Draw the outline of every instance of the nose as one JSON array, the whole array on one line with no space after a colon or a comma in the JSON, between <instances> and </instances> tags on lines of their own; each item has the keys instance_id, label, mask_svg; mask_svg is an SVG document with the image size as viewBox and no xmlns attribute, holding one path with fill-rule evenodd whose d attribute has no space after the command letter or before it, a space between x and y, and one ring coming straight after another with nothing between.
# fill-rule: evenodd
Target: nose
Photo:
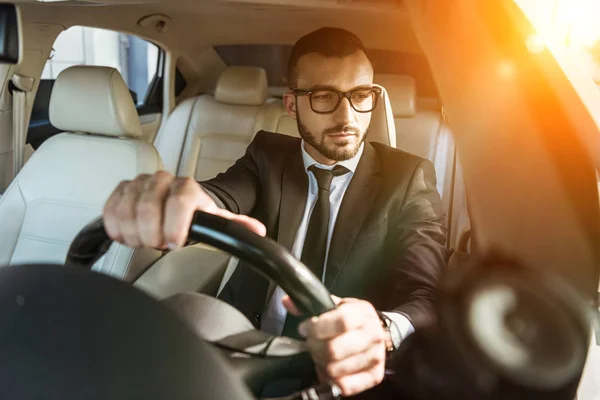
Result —
<instances>
[{"instance_id":1,"label":"nose","mask_svg":"<svg viewBox=\"0 0 600 400\"><path fill-rule=\"evenodd\" d=\"M354 110L351 105L349 98L343 97L337 109L334 113L335 123L343 125L348 125L352 123L354 119Z\"/></svg>"}]
</instances>

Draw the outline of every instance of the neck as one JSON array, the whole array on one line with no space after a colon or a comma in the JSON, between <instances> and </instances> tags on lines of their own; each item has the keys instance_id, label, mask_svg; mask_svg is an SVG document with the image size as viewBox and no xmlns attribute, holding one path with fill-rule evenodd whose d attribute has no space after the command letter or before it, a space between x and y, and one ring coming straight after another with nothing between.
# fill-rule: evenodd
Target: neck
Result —
<instances>
[{"instance_id":1,"label":"neck","mask_svg":"<svg viewBox=\"0 0 600 400\"><path fill-rule=\"evenodd\" d=\"M316 149L312 146L306 142L304 142L305 149L308 154L316 161L321 164L329 166L334 164L338 161L332 160L324 156Z\"/></svg>"}]
</instances>

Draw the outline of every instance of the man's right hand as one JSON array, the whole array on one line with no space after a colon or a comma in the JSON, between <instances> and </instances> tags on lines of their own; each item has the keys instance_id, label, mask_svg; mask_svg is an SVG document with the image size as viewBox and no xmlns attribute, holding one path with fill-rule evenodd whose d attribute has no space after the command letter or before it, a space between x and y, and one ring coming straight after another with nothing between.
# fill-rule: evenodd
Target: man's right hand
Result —
<instances>
[{"instance_id":1,"label":"man's right hand","mask_svg":"<svg viewBox=\"0 0 600 400\"><path fill-rule=\"evenodd\" d=\"M175 249L183 246L186 240L194 212L198 210L217 215L238 222L261 236L266 235L266 228L261 222L248 216L236 214L218 207L212 199L197 182L190 178L177 178L165 171L160 171L152 175L140 175L132 181L122 181L112 194L104 207L103 216L106 231L110 238L133 248L148 247L160 249Z\"/></svg>"}]
</instances>

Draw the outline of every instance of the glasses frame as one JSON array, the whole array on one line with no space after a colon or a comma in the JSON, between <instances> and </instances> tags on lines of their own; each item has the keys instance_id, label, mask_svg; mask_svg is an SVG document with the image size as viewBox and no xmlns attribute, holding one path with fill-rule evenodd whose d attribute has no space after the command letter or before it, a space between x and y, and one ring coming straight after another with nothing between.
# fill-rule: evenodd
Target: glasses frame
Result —
<instances>
[{"instance_id":1,"label":"glasses frame","mask_svg":"<svg viewBox=\"0 0 600 400\"><path fill-rule=\"evenodd\" d=\"M369 113L374 111L377 106L379 98L383 92L383 88L380 86L375 84L370 87L363 87L344 92L342 92L332 88L317 87L308 89L295 88L290 91L295 97L302 96L308 96L310 105L312 111L318 114L333 114L339 107L343 98L346 98L354 111L361 113ZM329 91L338 94L338 100L334 108L330 111L324 112L315 110L312 101L312 94L318 91ZM351 99L352 94L359 91L363 91L364 90L373 90L376 94L372 108L367 111L358 110L354 105Z\"/></svg>"}]
</instances>

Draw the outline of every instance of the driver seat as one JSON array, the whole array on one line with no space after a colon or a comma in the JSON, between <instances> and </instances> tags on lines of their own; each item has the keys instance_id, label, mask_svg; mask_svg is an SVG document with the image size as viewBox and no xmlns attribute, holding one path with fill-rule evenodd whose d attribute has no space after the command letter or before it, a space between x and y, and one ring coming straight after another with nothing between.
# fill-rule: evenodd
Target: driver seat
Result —
<instances>
[{"instance_id":1,"label":"driver seat","mask_svg":"<svg viewBox=\"0 0 600 400\"><path fill-rule=\"evenodd\" d=\"M161 159L153 146L139 139L142 130L137 113L127 86L116 69L105 67L78 66L65 69L57 78L51 97L49 110L51 123L57 128L66 132L49 138L35 153L13 181L0 201L0 219L2 226L0 233L0 266L29 263L55 263L64 264L67 251L75 235L87 224L99 216L108 197L122 180L132 179L140 173L152 174L162 167ZM160 256L160 252L151 249L135 250L114 243L108 253L95 264L94 270L131 282Z\"/></svg>"}]
</instances>

